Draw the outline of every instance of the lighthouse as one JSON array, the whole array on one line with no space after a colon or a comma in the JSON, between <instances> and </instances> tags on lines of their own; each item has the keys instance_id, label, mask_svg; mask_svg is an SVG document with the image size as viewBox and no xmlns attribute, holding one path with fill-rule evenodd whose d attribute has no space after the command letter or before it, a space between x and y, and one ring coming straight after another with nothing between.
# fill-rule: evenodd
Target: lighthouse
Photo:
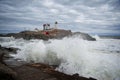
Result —
<instances>
[{"instance_id":1,"label":"lighthouse","mask_svg":"<svg viewBox=\"0 0 120 80\"><path fill-rule=\"evenodd\" d=\"M57 29L57 26L58 22L56 20L55 25L55 29Z\"/></svg>"}]
</instances>

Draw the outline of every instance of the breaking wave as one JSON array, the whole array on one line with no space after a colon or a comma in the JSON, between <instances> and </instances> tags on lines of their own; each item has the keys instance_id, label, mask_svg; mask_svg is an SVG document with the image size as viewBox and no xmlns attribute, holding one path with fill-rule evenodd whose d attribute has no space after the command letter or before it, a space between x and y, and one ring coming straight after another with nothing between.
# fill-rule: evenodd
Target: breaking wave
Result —
<instances>
[{"instance_id":1,"label":"breaking wave","mask_svg":"<svg viewBox=\"0 0 120 80\"><path fill-rule=\"evenodd\" d=\"M79 75L89 77L93 77L98 79L99 80L120 80L120 49L120 40L108 39L99 39L96 41L89 41L81 39L76 37L72 38L64 38L60 40L54 39L48 40L50 41L36 40L32 40L28 41L21 39L12 39L8 41L1 41L0 43L2 46L9 47L15 47L20 48L15 56L13 54L14 58L20 59L24 61L31 62L35 62L35 63L39 62L51 65L59 65L56 69L56 70L69 74L79 73Z\"/></svg>"}]
</instances>

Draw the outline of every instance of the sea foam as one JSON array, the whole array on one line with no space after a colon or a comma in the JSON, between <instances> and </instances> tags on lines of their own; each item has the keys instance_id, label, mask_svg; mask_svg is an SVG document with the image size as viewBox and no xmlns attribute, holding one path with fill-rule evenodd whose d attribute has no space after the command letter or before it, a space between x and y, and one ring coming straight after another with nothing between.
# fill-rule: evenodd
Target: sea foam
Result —
<instances>
[{"instance_id":1,"label":"sea foam","mask_svg":"<svg viewBox=\"0 0 120 80\"><path fill-rule=\"evenodd\" d=\"M120 40L108 40L100 39L96 41L89 41L81 39L77 37L72 38L64 38L60 40L54 39L48 40L50 41L37 40L33 40L27 41L22 39L18 39L12 40L8 42L2 42L1 45L4 46L9 46L21 48L19 49L16 55L13 55L14 57L15 58L23 60L23 61L32 62L38 63L38 62L47 64L52 65L59 65L56 69L56 70L69 74L79 73L79 75L87 77L93 77L99 80L120 80L120 58L120 54L113 51L119 50L120 45L119 47ZM112 49L113 52L109 51Z\"/></svg>"}]
</instances>

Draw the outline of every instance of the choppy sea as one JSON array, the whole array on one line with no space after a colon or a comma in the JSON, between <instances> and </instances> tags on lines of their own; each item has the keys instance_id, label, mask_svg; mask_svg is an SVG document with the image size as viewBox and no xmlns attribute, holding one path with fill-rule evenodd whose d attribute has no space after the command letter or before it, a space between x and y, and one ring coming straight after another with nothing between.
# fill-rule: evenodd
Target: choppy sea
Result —
<instances>
[{"instance_id":1,"label":"choppy sea","mask_svg":"<svg viewBox=\"0 0 120 80\"><path fill-rule=\"evenodd\" d=\"M56 69L56 70L69 74L79 73L80 76L91 77L95 78L99 80L120 80L120 39L102 39L97 36L93 36L98 40L94 41L89 41L81 39L78 37L74 37L64 38L60 40L55 39L51 39L48 41L39 40L35 39L31 40L17 39L12 38L14 37L0 37L0 45L2 45L4 47L12 47L19 48L19 51L18 49L17 54L11 55L15 58L19 59L23 61L29 62L33 62L38 63L38 62L47 64L52 65L59 65Z\"/></svg>"}]
</instances>

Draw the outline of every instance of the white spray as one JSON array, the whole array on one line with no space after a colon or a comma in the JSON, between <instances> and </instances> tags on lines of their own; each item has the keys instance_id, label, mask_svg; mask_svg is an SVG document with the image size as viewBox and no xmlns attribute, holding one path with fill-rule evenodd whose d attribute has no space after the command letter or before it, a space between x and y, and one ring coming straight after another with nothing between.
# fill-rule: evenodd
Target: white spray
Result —
<instances>
[{"instance_id":1,"label":"white spray","mask_svg":"<svg viewBox=\"0 0 120 80\"><path fill-rule=\"evenodd\" d=\"M109 53L109 45L110 41L112 46L112 43L114 46L115 47L117 46L114 43L118 44L120 43L119 39L118 41L106 40L109 42L107 42L104 40L92 41L88 41L77 38L65 38L61 40L50 40L46 42L41 40L32 40L28 41L22 40L17 40L5 43L2 43L3 46L6 46L10 43L12 47L13 46L17 46L18 45L21 50L19 50L17 55L14 55L14 57L29 62L39 62L48 64L53 65L58 65L60 66L55 69L65 73L70 74L78 73L82 76L98 78L96 79L101 80L120 80L120 67L119 69L120 63L120 54L118 53ZM108 51L102 51L100 50L104 48L104 49ZM17 45L15 44L11 44L12 43L14 43L17 42ZM118 46L117 48L119 48L120 46L118 45L117 45ZM116 51L117 49L115 48Z\"/></svg>"}]
</instances>

